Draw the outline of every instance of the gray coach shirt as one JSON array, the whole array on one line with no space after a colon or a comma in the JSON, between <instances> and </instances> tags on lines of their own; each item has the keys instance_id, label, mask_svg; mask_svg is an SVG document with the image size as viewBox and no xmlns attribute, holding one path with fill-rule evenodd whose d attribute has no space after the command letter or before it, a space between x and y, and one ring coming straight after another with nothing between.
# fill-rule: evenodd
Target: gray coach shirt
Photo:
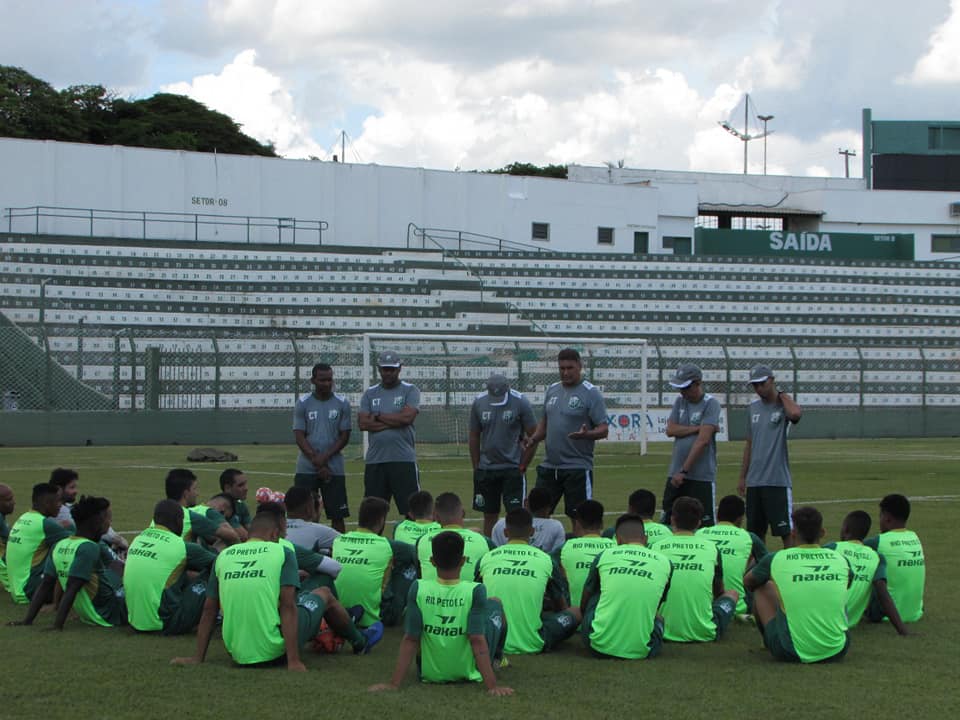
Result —
<instances>
[{"instance_id":1,"label":"gray coach shirt","mask_svg":"<svg viewBox=\"0 0 960 720\"><path fill-rule=\"evenodd\" d=\"M367 465L390 462L416 462L415 443L415 432L412 424L401 428L389 428L380 432L369 433L369 445L366 460ZM406 405L418 409L420 402L420 392L417 386L401 381L392 389L385 389L379 383L367 389L361 399L360 410L375 415L380 413L389 414L399 412Z\"/></svg>"},{"instance_id":2,"label":"gray coach shirt","mask_svg":"<svg viewBox=\"0 0 960 720\"><path fill-rule=\"evenodd\" d=\"M523 453L518 441L526 428L534 426L536 422L530 402L520 393L511 389L500 404L494 403L487 392L478 395L473 403L470 414L469 429L473 432L479 431L481 435L481 448L479 468L485 470L509 469L518 467Z\"/></svg>"},{"instance_id":3,"label":"gray coach shirt","mask_svg":"<svg viewBox=\"0 0 960 720\"><path fill-rule=\"evenodd\" d=\"M681 395L675 401L668 419L678 424L691 426L712 425L719 427L720 423L721 407L719 401L709 394L705 394L698 403L687 402ZM694 465L687 474L687 479L715 483L717 470L716 441L716 432ZM696 434L675 439L669 472L669 477L679 472L697 438Z\"/></svg>"},{"instance_id":4,"label":"gray coach shirt","mask_svg":"<svg viewBox=\"0 0 960 720\"><path fill-rule=\"evenodd\" d=\"M787 444L787 434L790 423L779 400L767 404L757 397L748 407L747 433L751 440L750 460L745 484L749 487L766 486L791 487L792 483L790 474Z\"/></svg>"},{"instance_id":5,"label":"gray coach shirt","mask_svg":"<svg viewBox=\"0 0 960 720\"><path fill-rule=\"evenodd\" d=\"M589 430L608 421L607 413L604 400L598 388L587 381L582 381L571 389L558 382L550 386L545 394L544 411L547 420L546 443L546 457L541 466L554 469L592 469L595 441L583 439L570 439L568 435L579 430L585 424Z\"/></svg>"},{"instance_id":6,"label":"gray coach shirt","mask_svg":"<svg viewBox=\"0 0 960 720\"><path fill-rule=\"evenodd\" d=\"M329 400L319 400L312 392L302 396L296 403L293 422L293 429L303 431L310 445L318 452L325 452L332 446L339 436L340 432L351 429L351 405L345 396L334 393ZM328 467L332 475L345 475L345 466L342 454L338 452L328 461ZM309 474L316 474L316 467L300 452L297 460L296 473Z\"/></svg>"}]
</instances>

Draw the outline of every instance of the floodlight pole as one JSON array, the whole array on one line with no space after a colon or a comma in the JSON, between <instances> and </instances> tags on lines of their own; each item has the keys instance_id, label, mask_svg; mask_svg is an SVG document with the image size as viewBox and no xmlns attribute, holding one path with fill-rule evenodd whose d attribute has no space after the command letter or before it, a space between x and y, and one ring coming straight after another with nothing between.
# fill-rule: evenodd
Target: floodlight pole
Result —
<instances>
[{"instance_id":1,"label":"floodlight pole","mask_svg":"<svg viewBox=\"0 0 960 720\"><path fill-rule=\"evenodd\" d=\"M772 115L758 115L757 118L763 122L763 137L764 141L763 158L763 175L767 175L767 134L768 136L767 125L768 121L775 117Z\"/></svg>"}]
</instances>

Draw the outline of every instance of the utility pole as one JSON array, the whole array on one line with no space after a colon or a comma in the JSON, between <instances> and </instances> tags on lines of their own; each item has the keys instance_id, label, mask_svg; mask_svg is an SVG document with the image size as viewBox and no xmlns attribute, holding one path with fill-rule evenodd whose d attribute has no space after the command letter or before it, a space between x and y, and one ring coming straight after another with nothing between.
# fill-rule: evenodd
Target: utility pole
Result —
<instances>
[{"instance_id":1,"label":"utility pole","mask_svg":"<svg viewBox=\"0 0 960 720\"><path fill-rule=\"evenodd\" d=\"M844 161L845 169L845 177L849 179L849 161L851 156L856 157L856 153L854 150L846 149L839 149L837 154L843 155L845 159Z\"/></svg>"}]
</instances>

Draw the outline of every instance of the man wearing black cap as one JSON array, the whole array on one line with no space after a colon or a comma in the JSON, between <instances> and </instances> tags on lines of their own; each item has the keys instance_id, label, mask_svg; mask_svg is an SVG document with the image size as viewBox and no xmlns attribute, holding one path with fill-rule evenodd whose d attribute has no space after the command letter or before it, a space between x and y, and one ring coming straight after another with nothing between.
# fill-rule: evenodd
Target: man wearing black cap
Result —
<instances>
[{"instance_id":1,"label":"man wearing black cap","mask_svg":"<svg viewBox=\"0 0 960 720\"><path fill-rule=\"evenodd\" d=\"M520 393L510 388L508 380L504 375L495 373L487 381L487 391L475 397L471 410L469 424L469 447L474 479L474 509L484 513L484 535L489 537L498 518L502 500L506 512L522 507L525 494L525 460L520 443L524 435L531 435L536 428L536 421L529 401Z\"/></svg>"},{"instance_id":2,"label":"man wearing black cap","mask_svg":"<svg viewBox=\"0 0 960 720\"><path fill-rule=\"evenodd\" d=\"M789 425L799 422L803 411L790 395L777 389L772 369L765 365L757 365L750 370L749 381L758 396L748 407L747 432L737 492L746 499L746 521L748 530L763 539L769 526L773 535L781 537L785 548L791 546L792 481L789 466L787 439Z\"/></svg>"},{"instance_id":3,"label":"man wearing black cap","mask_svg":"<svg viewBox=\"0 0 960 720\"><path fill-rule=\"evenodd\" d=\"M680 497L694 497L700 501L704 512L700 526L712 526L714 521L716 476L717 470L716 443L716 433L719 428L721 409L719 401L704 391L702 383L702 370L694 364L683 364L678 368L669 381L670 386L680 391L680 395L675 401L667 421L666 436L675 438L670 467L663 498L663 523L670 525L673 502Z\"/></svg>"},{"instance_id":4,"label":"man wearing black cap","mask_svg":"<svg viewBox=\"0 0 960 720\"><path fill-rule=\"evenodd\" d=\"M362 397L358 417L359 428L370 433L364 476L364 495L370 497L379 497L389 502L392 496L401 515L406 515L408 498L420 489L416 459L414 422L419 411L420 391L415 385L400 380L401 360L396 351L384 351L379 358L378 365L381 382L367 389Z\"/></svg>"}]
</instances>

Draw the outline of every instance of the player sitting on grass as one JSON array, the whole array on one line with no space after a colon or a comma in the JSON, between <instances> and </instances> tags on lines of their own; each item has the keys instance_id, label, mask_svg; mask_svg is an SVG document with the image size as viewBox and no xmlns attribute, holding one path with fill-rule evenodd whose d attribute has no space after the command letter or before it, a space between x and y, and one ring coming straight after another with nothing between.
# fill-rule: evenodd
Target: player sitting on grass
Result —
<instances>
[{"instance_id":1,"label":"player sitting on grass","mask_svg":"<svg viewBox=\"0 0 960 720\"><path fill-rule=\"evenodd\" d=\"M205 659L219 609L223 610L222 636L226 648L236 664L249 666L285 664L290 671L306 671L300 657L300 648L317 634L322 619L351 644L355 653L367 653L382 637L382 626L378 623L362 633L354 626L347 612L329 589L321 587L298 595L299 583L296 558L293 551L280 544L281 522L274 512L258 512L251 522L249 541L231 546L219 554L207 588L207 595L197 633L196 653L192 656L173 658L172 664L189 665L202 663Z\"/></svg>"},{"instance_id":2,"label":"player sitting on grass","mask_svg":"<svg viewBox=\"0 0 960 720\"><path fill-rule=\"evenodd\" d=\"M880 501L879 524L881 534L865 540L865 545L874 549L886 560L887 582L889 593L904 622L916 622L922 617L925 580L925 558L922 544L916 533L905 528L911 509L909 500L901 494L889 494ZM887 612L874 592L867 610L867 617L872 622L881 621Z\"/></svg>"},{"instance_id":3,"label":"player sitting on grass","mask_svg":"<svg viewBox=\"0 0 960 720\"><path fill-rule=\"evenodd\" d=\"M378 497L367 497L361 501L358 512L358 529L343 534L335 540L333 547L333 558L342 564L342 569L336 580L337 595L348 608L359 604L363 609L363 616L357 623L363 628L380 621L381 606L384 590L388 583L393 562L393 551L389 540L382 536L390 506L388 502Z\"/></svg>"},{"instance_id":4,"label":"player sitting on grass","mask_svg":"<svg viewBox=\"0 0 960 720\"><path fill-rule=\"evenodd\" d=\"M248 493L248 480L243 471L235 468L228 468L222 472L219 478L221 493L232 497L235 504L235 511L230 520L231 527L235 529L242 540L246 540L247 532L252 516L246 501Z\"/></svg>"},{"instance_id":5,"label":"player sitting on grass","mask_svg":"<svg viewBox=\"0 0 960 720\"><path fill-rule=\"evenodd\" d=\"M651 491L644 489L636 489L628 498L628 513L639 515L644 521L647 543L651 544L664 537L669 537L672 533L670 527L654 520L654 516L657 511L657 498ZM615 537L615 528L608 528L601 535L611 539Z\"/></svg>"},{"instance_id":6,"label":"player sitting on grass","mask_svg":"<svg viewBox=\"0 0 960 720\"><path fill-rule=\"evenodd\" d=\"M0 585L9 592L9 581L6 566L4 559L6 552L6 546L10 531L7 519L15 510L15 496L13 490L6 484L0 483Z\"/></svg>"},{"instance_id":7,"label":"player sitting on grass","mask_svg":"<svg viewBox=\"0 0 960 720\"><path fill-rule=\"evenodd\" d=\"M494 598L488 598L485 587L479 583L461 580L461 568L465 563L463 537L457 533L445 530L429 538L431 550L430 562L435 568L436 578L416 580L411 586L407 606L404 636L401 643L395 670L390 682L371 686L370 691L397 690L402 684L411 666L419 653L419 676L421 681L431 683L467 681L484 683L489 694L497 696L514 694L510 687L498 686L491 659L499 660L507 627L501 604Z\"/></svg>"},{"instance_id":8,"label":"player sitting on grass","mask_svg":"<svg viewBox=\"0 0 960 720\"><path fill-rule=\"evenodd\" d=\"M440 524L433 519L434 509L434 499L430 492L423 490L412 493L408 501L408 511L404 520L397 524L394 530L394 541L403 542L415 546L420 537L431 531L440 529Z\"/></svg>"},{"instance_id":9,"label":"player sitting on grass","mask_svg":"<svg viewBox=\"0 0 960 720\"><path fill-rule=\"evenodd\" d=\"M76 470L65 468L55 468L50 474L50 483L57 486L60 490L60 496L61 506L56 520L72 533L76 529L72 517L71 510L79 493L79 475ZM111 527L102 537L101 542L105 543L116 555L116 559L121 559L125 554L129 543Z\"/></svg>"},{"instance_id":10,"label":"player sitting on grass","mask_svg":"<svg viewBox=\"0 0 960 720\"><path fill-rule=\"evenodd\" d=\"M792 513L791 547L768 554L744 576L744 587L754 593L754 615L766 646L777 660L809 663L842 659L849 646L846 612L847 595L853 574L847 560L838 552L820 547L819 543L824 535L822 514L813 507L800 507Z\"/></svg>"},{"instance_id":11,"label":"player sitting on grass","mask_svg":"<svg viewBox=\"0 0 960 720\"><path fill-rule=\"evenodd\" d=\"M833 543L829 543L823 546L838 551L849 561L854 574L848 595L846 608L849 628L859 624L873 592L876 596L879 604L899 634L908 635L907 630L887 589L886 570L886 561L873 549L864 545L863 541L870 529L871 521L869 514L861 510L850 512L845 518L841 527L841 541Z\"/></svg>"},{"instance_id":12,"label":"player sitting on grass","mask_svg":"<svg viewBox=\"0 0 960 720\"><path fill-rule=\"evenodd\" d=\"M527 509L519 508L508 512L505 517L508 542L484 555L480 562L478 576L490 595L501 599L509 627L504 648L504 654L539 653L549 651L574 634L582 617L578 607L569 607L564 596L562 579L555 576L554 561L543 550L528 544L533 531L533 517ZM545 606L555 611L541 612Z\"/></svg>"},{"instance_id":13,"label":"player sitting on grass","mask_svg":"<svg viewBox=\"0 0 960 720\"><path fill-rule=\"evenodd\" d=\"M198 481L194 473L187 469L177 468L169 471L165 479L165 487L166 497L179 503L183 509L184 516L182 536L185 541L203 541L213 548L220 541L220 546L228 546L241 541L236 532L222 516L217 520L211 520L206 512L195 512L191 509L196 506L198 495Z\"/></svg>"},{"instance_id":14,"label":"player sitting on grass","mask_svg":"<svg viewBox=\"0 0 960 720\"><path fill-rule=\"evenodd\" d=\"M524 502L524 506L533 515L533 534L529 540L529 544L549 554L554 552L562 546L566 539L566 531L563 524L558 520L551 518L551 510L554 504L552 494L547 488L541 487L532 489ZM494 545L499 547L507 543L508 539L505 529L506 525L506 517L500 519L494 524L491 535L491 539Z\"/></svg>"},{"instance_id":15,"label":"player sitting on grass","mask_svg":"<svg viewBox=\"0 0 960 720\"><path fill-rule=\"evenodd\" d=\"M697 498L682 496L674 501L671 517L673 535L651 544L651 549L665 555L673 565L671 590L661 609L664 621L664 639L676 642L709 642L719 639L733 617L739 593L724 588L721 553L717 545L703 536L694 535L704 515L703 506Z\"/></svg>"},{"instance_id":16,"label":"player sitting on grass","mask_svg":"<svg viewBox=\"0 0 960 720\"><path fill-rule=\"evenodd\" d=\"M187 543L181 538L183 518L182 508L174 500L161 500L155 507L152 525L139 534L130 545L123 577L129 625L140 632L162 631L166 636L191 632L199 621L205 598L207 578L216 558L215 554L196 543Z\"/></svg>"},{"instance_id":17,"label":"player sitting on grass","mask_svg":"<svg viewBox=\"0 0 960 720\"><path fill-rule=\"evenodd\" d=\"M43 605L42 598L51 592L58 581L63 594L58 605L53 627L61 631L71 609L75 610L84 623L106 627L126 624L126 611L119 569L122 573L122 566L118 561L112 569L104 561L113 556L101 547L100 540L111 524L110 502L105 498L84 496L72 507L72 515L77 531L76 535L66 538L57 543L48 556L44 567L42 584L35 594L22 624L30 626Z\"/></svg>"},{"instance_id":18,"label":"player sitting on grass","mask_svg":"<svg viewBox=\"0 0 960 720\"><path fill-rule=\"evenodd\" d=\"M720 550L723 566L723 586L738 592L736 612L741 615L752 612L752 596L743 588L743 577L747 570L768 553L767 549L760 537L742 528L745 512L745 504L743 499L736 495L728 495L721 499L717 511L717 525L700 528L696 534L712 540Z\"/></svg>"},{"instance_id":19,"label":"player sitting on grass","mask_svg":"<svg viewBox=\"0 0 960 720\"><path fill-rule=\"evenodd\" d=\"M314 490L300 486L293 486L286 492L283 502L287 514L286 537L294 544L322 554L330 554L335 540L340 536L341 532L319 522L320 502Z\"/></svg>"},{"instance_id":20,"label":"player sitting on grass","mask_svg":"<svg viewBox=\"0 0 960 720\"><path fill-rule=\"evenodd\" d=\"M474 581L479 560L493 547L489 539L477 532L463 527L465 514L462 502L456 494L449 492L439 494L435 500L434 517L444 530L454 531L464 539L464 552L465 562L461 570L461 579ZM425 579L436 579L436 568L430 561L431 551L430 538L442 531L435 530L422 536L417 543L417 552L420 576Z\"/></svg>"},{"instance_id":21,"label":"player sitting on grass","mask_svg":"<svg viewBox=\"0 0 960 720\"><path fill-rule=\"evenodd\" d=\"M14 602L24 605L32 600L40 584L45 562L51 549L59 542L72 534L55 521L60 505L58 487L48 483L39 483L32 488L32 508L21 515L11 528L7 543L5 559L8 574L9 590ZM52 596L44 595L40 597L44 603L52 601Z\"/></svg>"},{"instance_id":22,"label":"player sitting on grass","mask_svg":"<svg viewBox=\"0 0 960 720\"><path fill-rule=\"evenodd\" d=\"M599 657L616 657L626 659L642 659L656 656L661 651L663 636L663 618L657 615L657 609L668 596L672 570L670 561L663 555L647 548L643 517L633 514L626 514L619 517L614 528L618 545L603 551L596 558L585 582L581 605L583 616L581 632L585 644Z\"/></svg>"},{"instance_id":23,"label":"player sitting on grass","mask_svg":"<svg viewBox=\"0 0 960 720\"><path fill-rule=\"evenodd\" d=\"M559 552L561 566L567 581L571 603L579 606L582 596L583 586L594 560L599 553L616 544L613 539L601 537L600 533L603 528L604 506L596 500L586 500L574 509L572 517L573 529L575 537L566 541Z\"/></svg>"}]
</instances>

